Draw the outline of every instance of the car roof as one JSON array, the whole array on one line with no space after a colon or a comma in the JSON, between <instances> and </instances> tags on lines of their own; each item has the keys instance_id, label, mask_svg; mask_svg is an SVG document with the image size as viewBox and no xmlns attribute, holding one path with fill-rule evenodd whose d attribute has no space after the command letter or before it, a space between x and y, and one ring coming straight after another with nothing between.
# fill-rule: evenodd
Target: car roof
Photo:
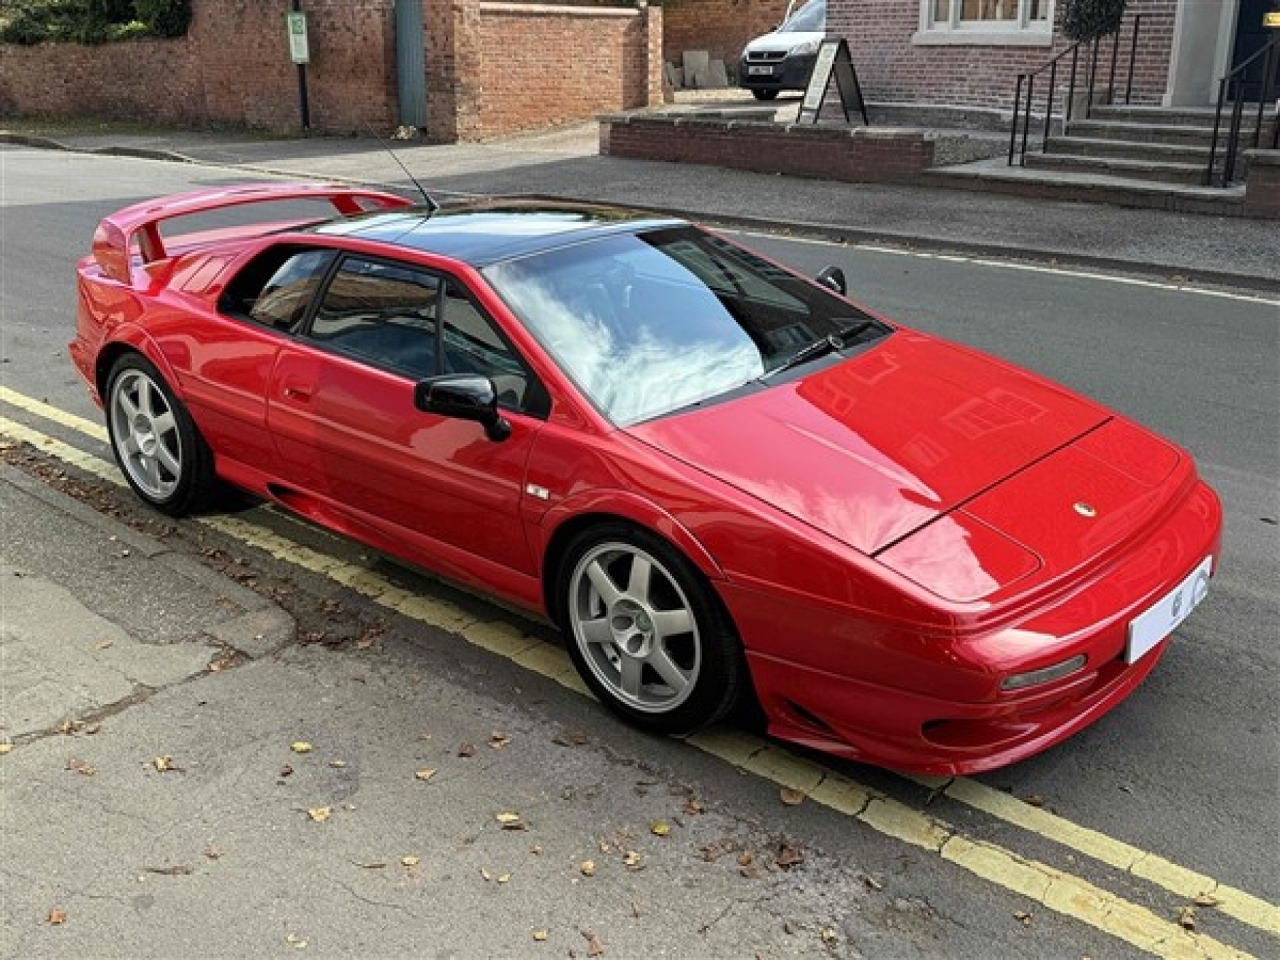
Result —
<instances>
[{"instance_id":1,"label":"car roof","mask_svg":"<svg viewBox=\"0 0 1280 960\"><path fill-rule=\"evenodd\" d=\"M427 206L371 212L311 226L310 232L327 236L345 236L453 258L478 268L585 240L620 233L632 233L645 229L683 225L684 221L635 210L596 205L535 200L505 199L451 202L434 209Z\"/></svg>"}]
</instances>

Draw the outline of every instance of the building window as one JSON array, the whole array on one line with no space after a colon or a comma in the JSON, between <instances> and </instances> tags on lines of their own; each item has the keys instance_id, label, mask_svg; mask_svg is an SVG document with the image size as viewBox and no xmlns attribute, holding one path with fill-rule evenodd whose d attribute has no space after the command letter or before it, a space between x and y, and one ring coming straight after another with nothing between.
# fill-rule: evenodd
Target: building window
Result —
<instances>
[{"instance_id":1,"label":"building window","mask_svg":"<svg viewBox=\"0 0 1280 960\"><path fill-rule=\"evenodd\" d=\"M921 0L920 29L913 38L915 44L1052 45L1053 0Z\"/></svg>"}]
</instances>

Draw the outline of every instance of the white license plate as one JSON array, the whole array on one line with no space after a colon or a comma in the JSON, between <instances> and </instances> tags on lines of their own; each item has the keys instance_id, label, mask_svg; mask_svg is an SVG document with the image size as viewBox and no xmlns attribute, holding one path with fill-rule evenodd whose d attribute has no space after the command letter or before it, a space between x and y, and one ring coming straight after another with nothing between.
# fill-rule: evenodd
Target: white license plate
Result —
<instances>
[{"instance_id":1,"label":"white license plate","mask_svg":"<svg viewBox=\"0 0 1280 960\"><path fill-rule=\"evenodd\" d=\"M1212 556L1205 560L1173 590L1144 612L1129 623L1125 657L1127 663L1133 664L1155 647L1184 621L1207 594L1212 566Z\"/></svg>"},{"instance_id":2,"label":"white license plate","mask_svg":"<svg viewBox=\"0 0 1280 960\"><path fill-rule=\"evenodd\" d=\"M748 75L771 75L773 72L773 67L769 66L748 66Z\"/></svg>"}]
</instances>

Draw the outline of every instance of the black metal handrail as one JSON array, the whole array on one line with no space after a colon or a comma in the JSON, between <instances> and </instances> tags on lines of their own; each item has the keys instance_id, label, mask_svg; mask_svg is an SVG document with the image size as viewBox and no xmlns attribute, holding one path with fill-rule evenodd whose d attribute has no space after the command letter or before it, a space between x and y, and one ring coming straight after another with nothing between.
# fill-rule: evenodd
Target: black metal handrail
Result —
<instances>
[{"instance_id":1,"label":"black metal handrail","mask_svg":"<svg viewBox=\"0 0 1280 960\"><path fill-rule=\"evenodd\" d=\"M1227 132L1223 168L1217 185L1225 187L1234 181L1247 88L1258 84L1258 104L1252 147L1257 148L1261 142L1265 106L1274 87L1280 87L1280 36L1276 36L1250 57L1219 79L1219 93L1208 162L1204 176L1204 185L1215 185L1214 175L1219 143L1223 110L1229 101L1232 105L1230 124ZM1280 143L1280 111L1273 124L1271 148L1276 149ZM1263 68L1259 79L1248 79L1247 72L1261 57Z\"/></svg>"},{"instance_id":2,"label":"black metal handrail","mask_svg":"<svg viewBox=\"0 0 1280 960\"><path fill-rule=\"evenodd\" d=\"M1081 48L1087 46L1091 48L1088 72L1088 93L1084 119L1088 118L1094 100L1100 45L1109 36L1112 42L1107 98L1107 104L1114 103L1115 82L1121 34L1124 30L1123 22L1112 34L1089 41L1080 41L1065 49L1034 71L1018 74L1010 132L1008 165L1024 165L1031 125L1036 77L1049 70L1048 90L1045 96L1044 125L1040 146L1042 152L1046 150L1052 127L1054 103L1058 84L1057 78L1059 62L1071 55L1071 68L1063 120L1064 127L1072 118ZM1135 61L1142 16L1133 16L1124 101L1126 105L1131 102ZM1021 124L1021 141L1019 145L1020 120Z\"/></svg>"}]
</instances>

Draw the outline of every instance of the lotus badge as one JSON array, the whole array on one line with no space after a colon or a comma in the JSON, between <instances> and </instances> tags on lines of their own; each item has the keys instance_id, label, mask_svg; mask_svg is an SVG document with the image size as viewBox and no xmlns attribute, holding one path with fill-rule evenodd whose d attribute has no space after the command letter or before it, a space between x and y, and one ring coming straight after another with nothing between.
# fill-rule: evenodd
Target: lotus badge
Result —
<instances>
[{"instance_id":1,"label":"lotus badge","mask_svg":"<svg viewBox=\"0 0 1280 960\"><path fill-rule=\"evenodd\" d=\"M1083 501L1079 501L1074 504L1074 509L1076 513L1085 518L1094 518L1097 514L1097 510L1090 504Z\"/></svg>"}]
</instances>

